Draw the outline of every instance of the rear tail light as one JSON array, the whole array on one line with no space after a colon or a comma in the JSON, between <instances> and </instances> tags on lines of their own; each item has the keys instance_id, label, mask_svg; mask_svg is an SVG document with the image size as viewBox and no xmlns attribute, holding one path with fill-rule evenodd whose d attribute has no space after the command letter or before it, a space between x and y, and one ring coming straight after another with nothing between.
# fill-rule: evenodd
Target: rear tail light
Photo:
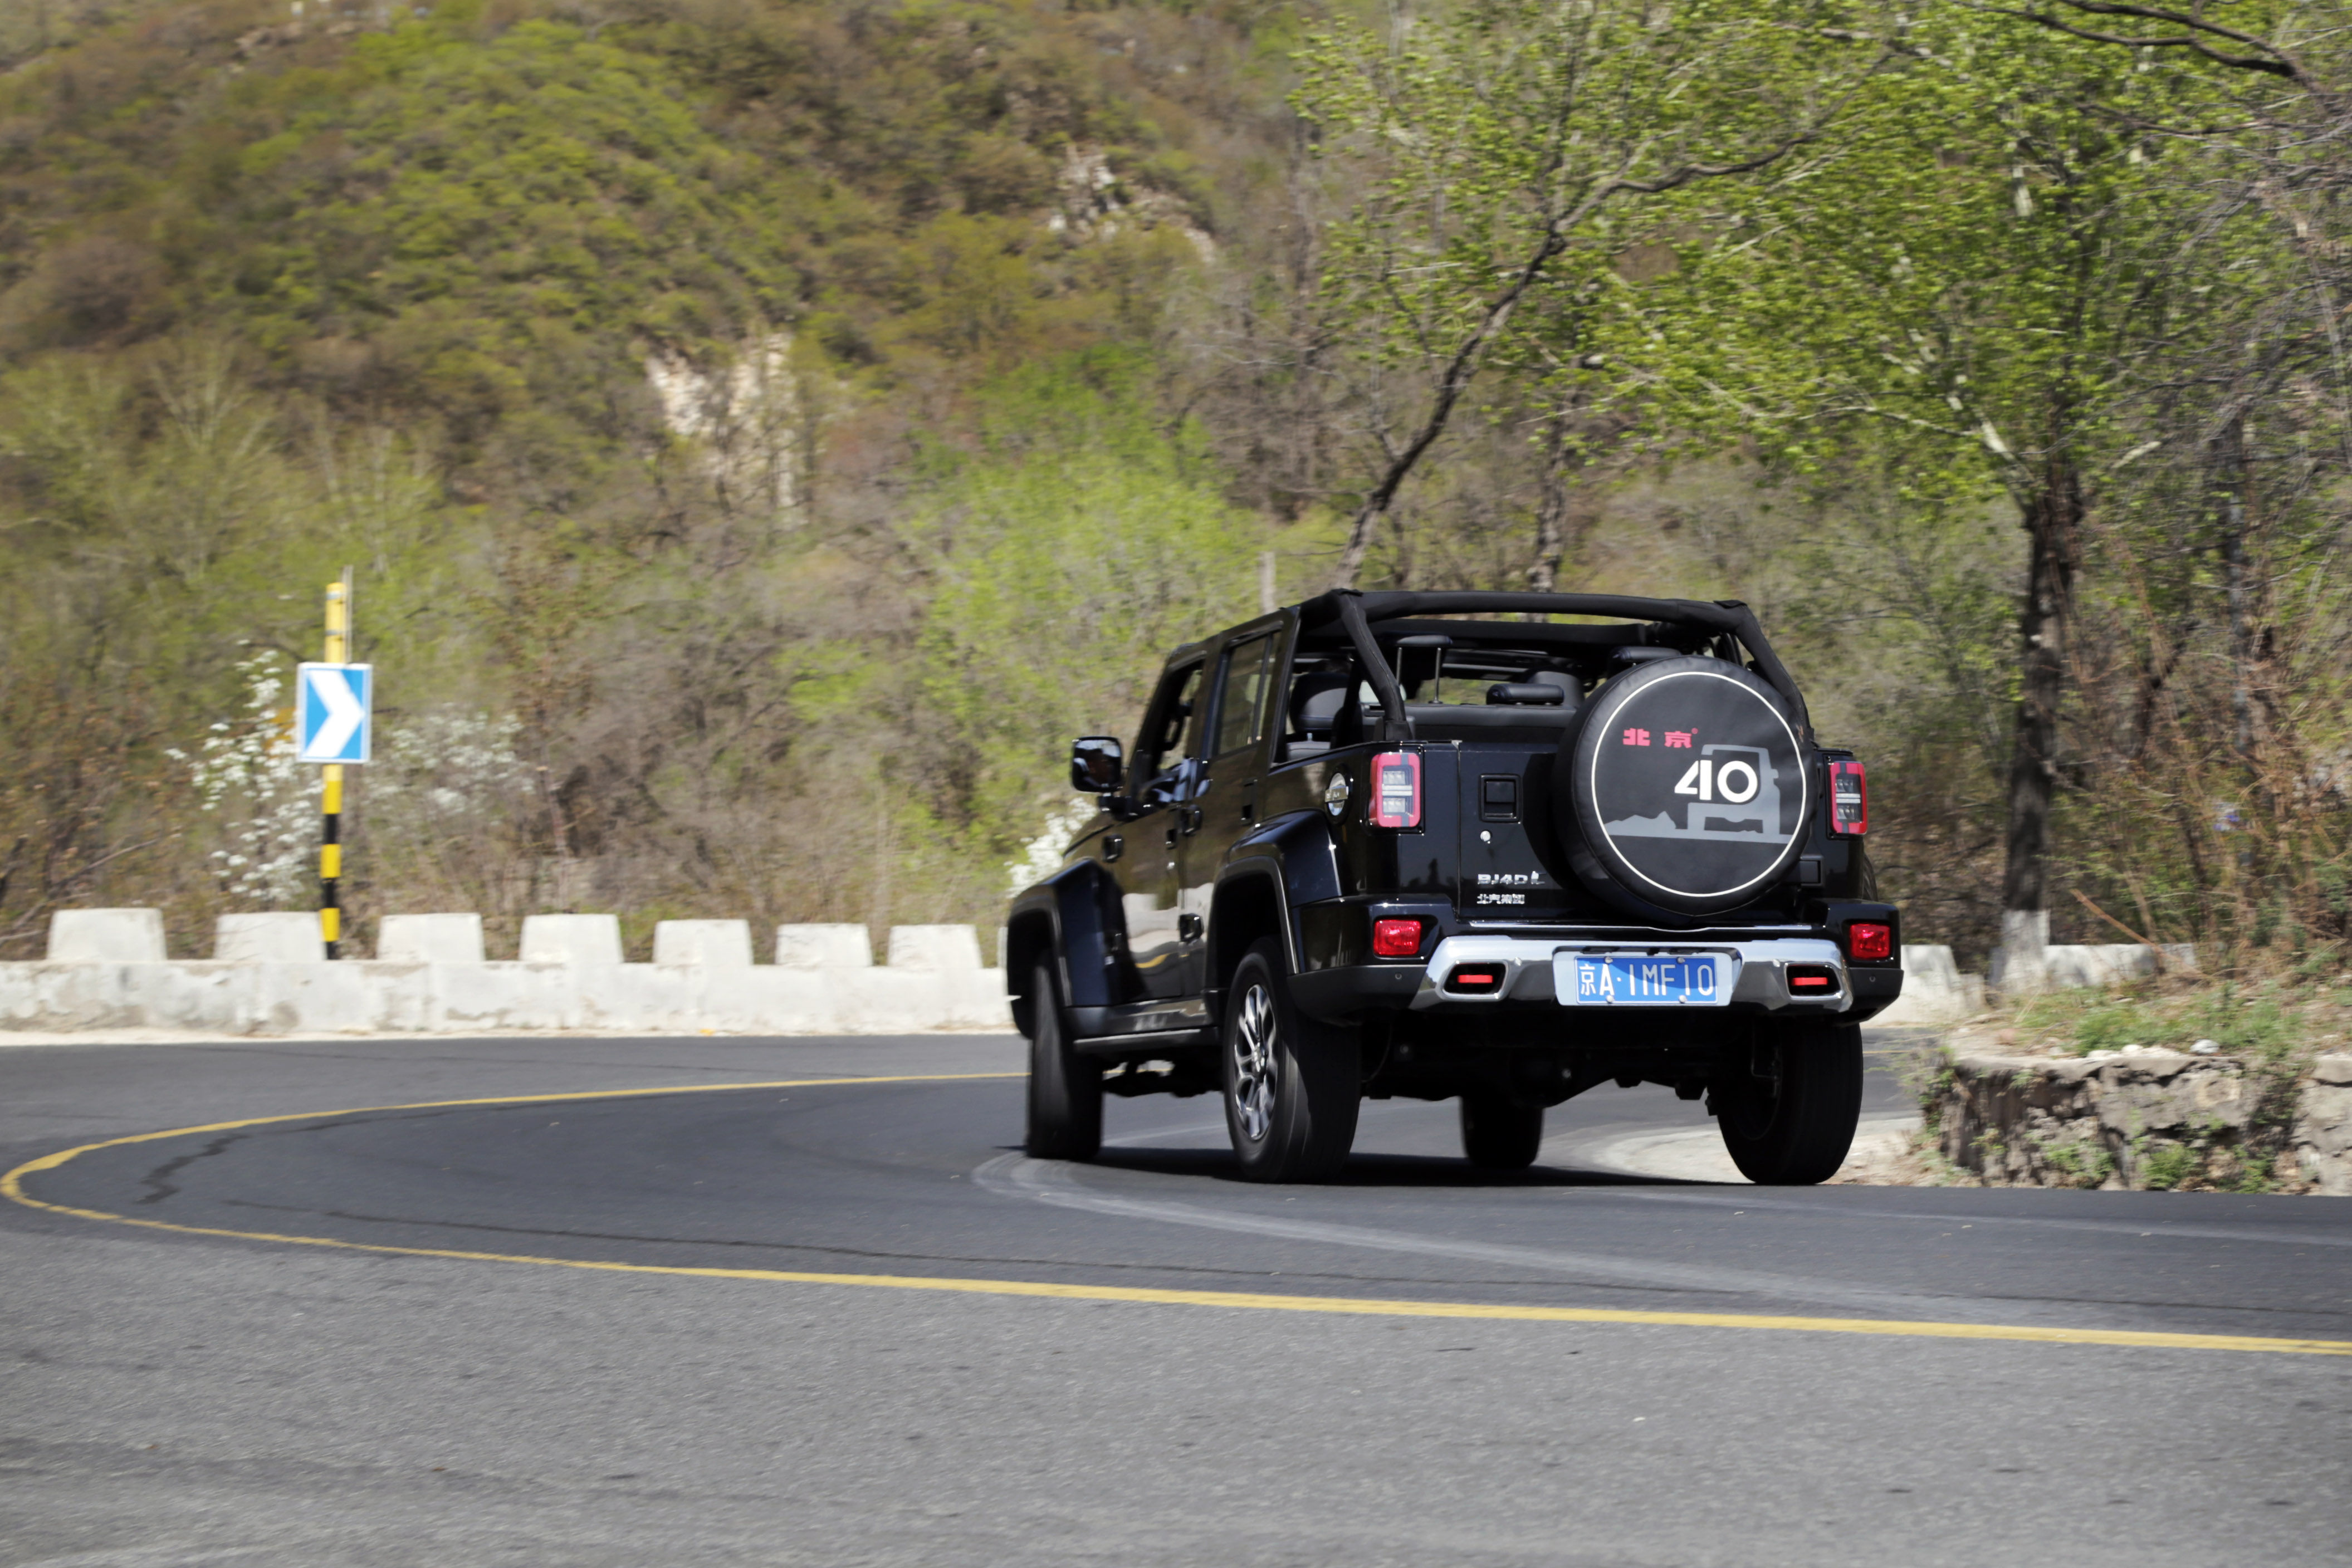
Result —
<instances>
[{"instance_id":1,"label":"rear tail light","mask_svg":"<svg viewBox=\"0 0 2352 1568\"><path fill-rule=\"evenodd\" d=\"M1419 919L1378 919L1373 924L1372 947L1375 956L1388 958L1415 957L1420 951L1423 925Z\"/></svg>"},{"instance_id":2,"label":"rear tail light","mask_svg":"<svg viewBox=\"0 0 2352 1568\"><path fill-rule=\"evenodd\" d=\"M1836 836L1859 837L1866 835L1868 822L1866 775L1862 762L1842 759L1829 763L1830 785L1830 831Z\"/></svg>"},{"instance_id":3,"label":"rear tail light","mask_svg":"<svg viewBox=\"0 0 2352 1568\"><path fill-rule=\"evenodd\" d=\"M1825 966L1791 966L1786 973L1789 991L1795 996L1824 996L1836 994L1839 988L1834 969Z\"/></svg>"},{"instance_id":4,"label":"rear tail light","mask_svg":"<svg viewBox=\"0 0 2352 1568\"><path fill-rule=\"evenodd\" d=\"M1446 982L1446 990L1479 994L1494 993L1503 981L1503 967L1496 965L1473 965L1457 967L1449 976Z\"/></svg>"},{"instance_id":5,"label":"rear tail light","mask_svg":"<svg viewBox=\"0 0 2352 1568\"><path fill-rule=\"evenodd\" d=\"M1860 961L1885 961L1893 956L1893 935L1891 925L1885 923L1853 923L1847 927L1847 949L1850 958Z\"/></svg>"},{"instance_id":6,"label":"rear tail light","mask_svg":"<svg viewBox=\"0 0 2352 1568\"><path fill-rule=\"evenodd\" d=\"M1372 759L1373 792L1371 822L1377 827L1395 829L1417 828L1422 822L1422 781L1421 758L1418 753L1392 752L1377 755Z\"/></svg>"}]
</instances>

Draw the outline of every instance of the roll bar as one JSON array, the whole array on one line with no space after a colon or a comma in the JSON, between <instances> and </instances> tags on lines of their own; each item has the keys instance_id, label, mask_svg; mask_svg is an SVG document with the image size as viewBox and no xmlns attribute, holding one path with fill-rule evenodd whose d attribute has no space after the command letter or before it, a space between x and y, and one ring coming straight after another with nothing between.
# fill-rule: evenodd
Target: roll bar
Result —
<instances>
[{"instance_id":1,"label":"roll bar","mask_svg":"<svg viewBox=\"0 0 2352 1568\"><path fill-rule=\"evenodd\" d=\"M1814 740L1808 710L1794 680L1770 647L1752 611L1738 601L1702 601L1598 594L1511 591L1363 591L1334 589L1299 605L1300 625L1311 631L1337 621L1344 630L1381 704L1384 716L1395 733L1410 737L1412 731L1402 687L1372 633L1371 622L1413 616L1454 613L1543 613L1601 616L1687 626L1733 637L1749 652L1757 670L1790 706L1808 744Z\"/></svg>"}]
</instances>

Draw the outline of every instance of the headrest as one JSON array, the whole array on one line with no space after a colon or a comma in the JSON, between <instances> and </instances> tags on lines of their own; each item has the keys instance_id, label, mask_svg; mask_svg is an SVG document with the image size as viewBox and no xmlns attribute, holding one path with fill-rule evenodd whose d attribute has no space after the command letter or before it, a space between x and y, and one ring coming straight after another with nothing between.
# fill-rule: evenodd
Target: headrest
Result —
<instances>
[{"instance_id":1,"label":"headrest","mask_svg":"<svg viewBox=\"0 0 2352 1568\"><path fill-rule=\"evenodd\" d=\"M1347 698L1352 677L1345 672L1323 672L1302 675L1296 681L1288 706L1293 731L1301 734L1310 734L1331 729Z\"/></svg>"},{"instance_id":2,"label":"headrest","mask_svg":"<svg viewBox=\"0 0 2352 1568\"><path fill-rule=\"evenodd\" d=\"M1488 706L1560 706L1565 703L1567 695L1564 685L1536 681L1521 683L1496 683L1487 688L1486 700Z\"/></svg>"}]
</instances>

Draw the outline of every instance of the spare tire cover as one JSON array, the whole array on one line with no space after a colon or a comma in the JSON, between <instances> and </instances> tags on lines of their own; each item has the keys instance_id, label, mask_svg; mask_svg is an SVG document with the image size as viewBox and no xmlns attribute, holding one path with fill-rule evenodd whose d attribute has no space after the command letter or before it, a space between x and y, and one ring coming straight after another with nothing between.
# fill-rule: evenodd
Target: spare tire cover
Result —
<instances>
[{"instance_id":1,"label":"spare tire cover","mask_svg":"<svg viewBox=\"0 0 2352 1568\"><path fill-rule=\"evenodd\" d=\"M1803 844L1811 803L1803 750L1778 695L1760 677L1727 661L1685 655L1635 667L1604 685L1587 706L1582 723L1565 738L1554 781L1564 846L1581 880L1602 896L1634 912L1715 913L1750 903L1786 870Z\"/></svg>"}]
</instances>

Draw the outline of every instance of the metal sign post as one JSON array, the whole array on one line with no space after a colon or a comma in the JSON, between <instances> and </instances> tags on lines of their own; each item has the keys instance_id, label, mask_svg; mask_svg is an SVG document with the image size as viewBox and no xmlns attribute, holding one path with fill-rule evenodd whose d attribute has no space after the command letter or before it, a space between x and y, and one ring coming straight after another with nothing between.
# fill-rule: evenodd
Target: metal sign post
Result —
<instances>
[{"instance_id":1,"label":"metal sign post","mask_svg":"<svg viewBox=\"0 0 2352 1568\"><path fill-rule=\"evenodd\" d=\"M326 585L324 662L297 665L297 759L322 763L322 831L320 863L320 926L327 959L340 958L341 855L341 823L344 765L368 762L372 745L373 670L371 665L346 663L351 635L352 575L348 568L341 580Z\"/></svg>"}]
</instances>

